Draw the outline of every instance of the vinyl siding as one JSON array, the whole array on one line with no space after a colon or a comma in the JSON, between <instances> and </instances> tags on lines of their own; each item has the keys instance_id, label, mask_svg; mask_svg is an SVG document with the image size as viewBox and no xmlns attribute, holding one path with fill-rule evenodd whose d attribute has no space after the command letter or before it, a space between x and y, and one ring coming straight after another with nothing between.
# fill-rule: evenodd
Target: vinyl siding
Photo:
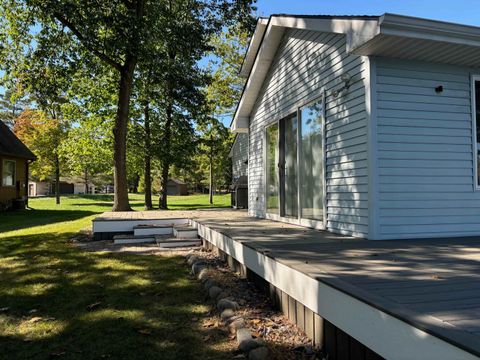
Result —
<instances>
[{"instance_id":1,"label":"vinyl siding","mask_svg":"<svg viewBox=\"0 0 480 360\"><path fill-rule=\"evenodd\" d=\"M249 210L251 215L265 217L265 207L264 150L264 131L266 126L293 112L307 100L320 96L323 88L326 95L325 107L326 117L326 164L327 230L359 236L366 236L368 232L367 189L367 143L364 75L364 58L346 54L344 35L291 29L286 32L271 66L250 117L249 178ZM347 71L352 77L352 85L346 94L341 94L336 98L332 93L344 85L339 76Z\"/></svg>"},{"instance_id":2,"label":"vinyl siding","mask_svg":"<svg viewBox=\"0 0 480 360\"><path fill-rule=\"evenodd\" d=\"M378 191L379 237L383 239L450 236L480 235L480 192L474 190L471 105L470 100L470 69L445 65L381 58L376 60L377 68L377 113ZM443 84L444 92L437 94L434 88Z\"/></svg>"},{"instance_id":3,"label":"vinyl siding","mask_svg":"<svg viewBox=\"0 0 480 360\"><path fill-rule=\"evenodd\" d=\"M239 133L236 137L232 150L232 174L233 180L237 179L241 176L247 176L247 170L248 150L248 134L243 133Z\"/></svg>"}]
</instances>

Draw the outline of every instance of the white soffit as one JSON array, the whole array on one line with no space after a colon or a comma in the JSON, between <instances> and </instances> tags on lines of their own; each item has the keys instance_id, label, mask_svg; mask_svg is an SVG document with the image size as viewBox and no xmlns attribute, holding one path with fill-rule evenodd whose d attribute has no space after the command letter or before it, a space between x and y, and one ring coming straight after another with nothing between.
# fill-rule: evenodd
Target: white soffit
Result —
<instances>
[{"instance_id":1,"label":"white soffit","mask_svg":"<svg viewBox=\"0 0 480 360\"><path fill-rule=\"evenodd\" d=\"M269 19L267 18L258 18L255 30L250 40L245 57L242 64L239 74L242 78L243 77L247 78L255 60L256 55L267 26Z\"/></svg>"},{"instance_id":2,"label":"white soffit","mask_svg":"<svg viewBox=\"0 0 480 360\"><path fill-rule=\"evenodd\" d=\"M472 26L404 16L392 14L385 14L379 19L378 28L378 34L352 48L352 53L359 55L381 56L444 63L463 66L480 67L480 28Z\"/></svg>"}]
</instances>

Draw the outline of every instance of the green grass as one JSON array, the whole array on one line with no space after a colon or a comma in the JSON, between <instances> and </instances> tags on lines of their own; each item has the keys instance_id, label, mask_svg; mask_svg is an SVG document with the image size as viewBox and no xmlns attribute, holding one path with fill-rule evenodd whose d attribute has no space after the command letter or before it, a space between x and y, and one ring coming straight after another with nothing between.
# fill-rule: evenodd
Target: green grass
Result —
<instances>
[{"instance_id":1,"label":"green grass","mask_svg":"<svg viewBox=\"0 0 480 360\"><path fill-rule=\"evenodd\" d=\"M56 206L51 198L31 199L32 210L0 214L0 358L14 359L222 359L231 357L225 338L204 341L205 331L194 319L207 313L208 309L204 304L204 294L199 283L190 277L183 259L178 256L146 256L130 254L87 253L74 248L67 240L79 230L90 226L95 215L111 208L111 196L63 196L61 206ZM170 206L175 209L207 206L206 196L171 197ZM141 209L141 196L132 196L133 208ZM217 197L219 205L226 205L227 197Z\"/></svg>"}]
</instances>

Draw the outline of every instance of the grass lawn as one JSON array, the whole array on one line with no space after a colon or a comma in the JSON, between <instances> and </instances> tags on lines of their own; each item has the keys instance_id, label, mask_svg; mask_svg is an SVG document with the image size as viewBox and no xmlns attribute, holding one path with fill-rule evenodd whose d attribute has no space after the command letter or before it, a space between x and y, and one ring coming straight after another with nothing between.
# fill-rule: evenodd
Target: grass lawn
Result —
<instances>
[{"instance_id":1,"label":"grass lawn","mask_svg":"<svg viewBox=\"0 0 480 360\"><path fill-rule=\"evenodd\" d=\"M147 256L128 254L87 253L79 251L68 243L68 238L81 229L89 226L95 214L108 210L112 200L109 195L62 197L62 205L57 207L52 198L31 199L32 210L14 213L0 213L0 359L220 359L231 358L228 342L224 337L210 337L205 341L206 331L197 320L210 310L204 304L204 294L199 283L189 277L183 258L176 256ZM207 196L170 197L170 206L175 209L197 208L207 206ZM133 208L142 209L141 196L132 196ZM218 196L216 205L227 205L228 196Z\"/></svg>"}]
</instances>

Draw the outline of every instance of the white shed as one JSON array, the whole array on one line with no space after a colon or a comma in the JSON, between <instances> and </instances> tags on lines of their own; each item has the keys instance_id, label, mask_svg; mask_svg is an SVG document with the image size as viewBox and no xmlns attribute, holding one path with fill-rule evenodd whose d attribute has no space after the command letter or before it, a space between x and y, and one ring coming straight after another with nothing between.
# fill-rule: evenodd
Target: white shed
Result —
<instances>
[{"instance_id":1,"label":"white shed","mask_svg":"<svg viewBox=\"0 0 480 360\"><path fill-rule=\"evenodd\" d=\"M248 167L249 211L251 215L328 230L332 232L372 239L466 236L480 235L480 180L477 144L480 140L480 126L475 121L480 108L480 55L480 28L443 22L389 14L378 16L313 16L273 15L267 19L259 19L241 70L247 81L231 126L235 133L248 133Z\"/></svg>"}]
</instances>

